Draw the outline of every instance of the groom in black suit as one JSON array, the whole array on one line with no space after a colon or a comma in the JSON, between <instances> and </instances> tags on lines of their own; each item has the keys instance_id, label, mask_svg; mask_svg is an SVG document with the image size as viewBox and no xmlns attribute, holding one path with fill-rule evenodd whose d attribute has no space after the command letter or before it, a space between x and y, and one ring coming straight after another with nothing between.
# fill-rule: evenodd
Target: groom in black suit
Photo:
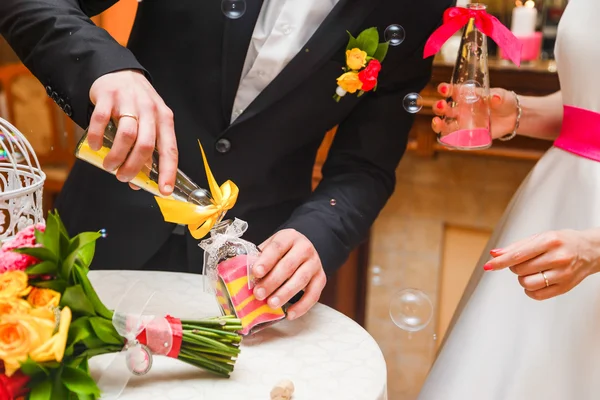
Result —
<instances>
[{"instance_id":1,"label":"groom in black suit","mask_svg":"<svg viewBox=\"0 0 600 400\"><path fill-rule=\"evenodd\" d=\"M110 117L119 121L118 142L104 166L120 169L117 178L79 160L74 166L56 206L71 233L105 228L109 236L98 244L95 268L162 269L199 272L203 256L195 240L172 224L165 223L151 194L131 190L126 184L138 171L156 144L160 154L160 188L165 195L171 191L177 166L201 186L207 186L197 140L203 144L217 181L232 180L241 188L238 204L227 216L240 218L250 223L245 239L263 244L261 258L255 265L254 274L264 278L254 291L258 298L269 297L271 306L279 306L304 289L304 297L288 311L292 319L306 312L318 299L329 273L334 272L362 240L394 189L396 168L404 152L413 116L402 109L405 94L420 91L430 78L431 60L422 60L424 42L441 21L443 11L454 3L450 0L245 0L245 14L234 20L221 9L244 5L239 0L141 0L128 47L124 48L88 19L113 5L117 0L0 0L0 30L27 67L37 76L53 99L81 127L89 126L91 144L97 143ZM379 77L377 90L360 97L348 94L338 102L333 100L345 55L349 31L355 36L369 27L377 27L382 41L388 26L406 36L400 45L390 47ZM340 125L323 171L323 180L312 194L311 181L316 154L326 132Z\"/></svg>"}]
</instances>

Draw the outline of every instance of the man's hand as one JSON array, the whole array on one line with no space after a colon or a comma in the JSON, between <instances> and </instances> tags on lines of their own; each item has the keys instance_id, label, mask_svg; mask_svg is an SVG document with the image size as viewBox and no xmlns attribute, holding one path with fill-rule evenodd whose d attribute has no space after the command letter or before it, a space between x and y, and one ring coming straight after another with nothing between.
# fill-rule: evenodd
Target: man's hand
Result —
<instances>
[{"instance_id":1,"label":"man's hand","mask_svg":"<svg viewBox=\"0 0 600 400\"><path fill-rule=\"evenodd\" d=\"M277 233L259 246L262 252L252 267L253 274L259 280L254 289L255 296L260 300L268 298L268 303L271 308L278 308L285 304L299 292L305 290L302 299L288 309L287 318L292 320L305 314L318 301L326 283L326 277L319 257L312 243L303 235L292 229L286 229Z\"/></svg>"},{"instance_id":2,"label":"man's hand","mask_svg":"<svg viewBox=\"0 0 600 400\"><path fill-rule=\"evenodd\" d=\"M114 144L104 161L104 168L113 171L118 168L117 178L123 182L129 182L139 173L146 162L150 160L155 146L159 154L159 189L163 195L170 195L173 190L177 170L178 154L174 126L173 114L143 74L137 71L127 70L112 73L102 76L93 83L90 90L90 99L95 106L88 131L89 146L94 150L100 149L105 128L113 116L118 128Z\"/></svg>"}]
</instances>

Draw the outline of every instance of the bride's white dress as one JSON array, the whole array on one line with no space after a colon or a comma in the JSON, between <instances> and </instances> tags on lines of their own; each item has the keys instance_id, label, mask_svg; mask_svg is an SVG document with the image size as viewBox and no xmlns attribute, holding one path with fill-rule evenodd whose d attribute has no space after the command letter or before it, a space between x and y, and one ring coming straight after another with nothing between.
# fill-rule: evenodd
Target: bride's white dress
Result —
<instances>
[{"instance_id":1,"label":"bride's white dress","mask_svg":"<svg viewBox=\"0 0 600 400\"><path fill-rule=\"evenodd\" d=\"M589 277L567 294L541 302L534 301L525 295L514 274L509 271L484 272L482 266L489 258L489 249L499 248L534 234L550 230L600 228L600 162L553 147L537 164L513 198L480 260L459 307L453 325L418 400L600 400L600 273ZM600 0L571 0L560 22L556 49L557 63L564 104L600 113ZM596 160L600 160L600 155L596 149Z\"/></svg>"}]
</instances>

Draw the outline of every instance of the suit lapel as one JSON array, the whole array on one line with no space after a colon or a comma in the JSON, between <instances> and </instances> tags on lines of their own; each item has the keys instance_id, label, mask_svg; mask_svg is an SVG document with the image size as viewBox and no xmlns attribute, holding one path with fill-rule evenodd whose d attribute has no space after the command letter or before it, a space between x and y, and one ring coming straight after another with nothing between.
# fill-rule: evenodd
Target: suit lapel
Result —
<instances>
[{"instance_id":1,"label":"suit lapel","mask_svg":"<svg viewBox=\"0 0 600 400\"><path fill-rule=\"evenodd\" d=\"M259 95L250 105L241 116L236 119L230 128L239 124L253 117L266 109L296 87L306 78L331 57L333 51L343 46L348 40L348 31L356 35L355 31L374 8L382 0L340 0L305 46L290 62L281 72Z\"/></svg>"},{"instance_id":2,"label":"suit lapel","mask_svg":"<svg viewBox=\"0 0 600 400\"><path fill-rule=\"evenodd\" d=\"M242 17L234 20L230 19L226 19L222 47L222 104L223 116L228 126L229 124L233 105L238 88L248 49L263 1L261 0L246 1L247 9Z\"/></svg>"}]
</instances>

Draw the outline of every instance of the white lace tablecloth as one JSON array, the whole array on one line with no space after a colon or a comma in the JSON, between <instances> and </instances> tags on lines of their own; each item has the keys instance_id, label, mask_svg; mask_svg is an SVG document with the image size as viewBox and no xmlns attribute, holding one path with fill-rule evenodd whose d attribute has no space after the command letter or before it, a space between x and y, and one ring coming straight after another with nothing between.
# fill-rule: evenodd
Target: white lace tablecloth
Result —
<instances>
[{"instance_id":1,"label":"white lace tablecloth","mask_svg":"<svg viewBox=\"0 0 600 400\"><path fill-rule=\"evenodd\" d=\"M386 366L382 353L373 338L355 322L331 308L318 304L305 316L295 321L285 321L245 339L234 371L229 379L217 377L173 359L155 356L152 370L146 376L132 376L120 399L126 400L269 400L271 388L283 379L290 379L295 385L294 400L387 400ZM92 271L89 276L100 297L109 308L114 308L132 283L139 280L158 292L144 313L151 314L168 314L181 318L197 318L219 315L216 299L202 291L202 276L164 272L104 271ZM96 377L115 356L103 355L90 360L91 373Z\"/></svg>"}]
</instances>

